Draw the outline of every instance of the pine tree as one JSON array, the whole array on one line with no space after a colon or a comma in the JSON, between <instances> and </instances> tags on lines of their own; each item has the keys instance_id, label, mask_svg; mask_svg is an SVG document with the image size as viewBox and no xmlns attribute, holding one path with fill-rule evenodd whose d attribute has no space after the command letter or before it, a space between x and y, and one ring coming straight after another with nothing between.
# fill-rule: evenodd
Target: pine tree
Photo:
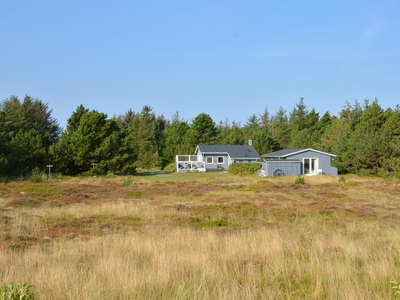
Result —
<instances>
[{"instance_id":1,"label":"pine tree","mask_svg":"<svg viewBox=\"0 0 400 300\"><path fill-rule=\"evenodd\" d=\"M187 137L187 141L189 146L194 150L198 144L215 144L218 136L218 132L215 124L211 117L207 114L201 113L193 119L188 132Z\"/></svg>"},{"instance_id":2,"label":"pine tree","mask_svg":"<svg viewBox=\"0 0 400 300\"><path fill-rule=\"evenodd\" d=\"M8 99L4 100L0 105L0 145L2 152L0 156L2 173L18 175L30 173L34 167L44 168L48 160L48 151L50 146L58 140L60 133L60 128L57 121L51 115L52 111L48 107L48 105L39 100L26 95L21 103L17 96L12 96Z\"/></svg>"},{"instance_id":3,"label":"pine tree","mask_svg":"<svg viewBox=\"0 0 400 300\"><path fill-rule=\"evenodd\" d=\"M185 122L174 122L169 126L165 132L165 147L163 155L166 161L169 163L173 162L175 160L175 156L181 154L190 154L194 151L192 150L187 143L187 139L186 135L190 128L190 126Z\"/></svg>"},{"instance_id":4,"label":"pine tree","mask_svg":"<svg viewBox=\"0 0 400 300\"><path fill-rule=\"evenodd\" d=\"M75 175L90 171L96 163L95 171L105 173L109 171L117 173L131 173L135 171L134 163L136 159L136 154L125 132L121 131L117 121L114 119L107 119L107 115L94 110L90 111L81 105L77 109L68 120L68 125L67 130L63 133L60 141L50 149L56 170L71 175Z\"/></svg>"},{"instance_id":5,"label":"pine tree","mask_svg":"<svg viewBox=\"0 0 400 300\"><path fill-rule=\"evenodd\" d=\"M386 172L384 168L385 160L391 157L390 145L390 135L386 132L382 130L382 126L385 122L385 115L376 98L370 106L368 102L366 102L365 109L360 117L360 121L356 126L349 140L348 146L348 154L350 165L350 171L354 173L375 174Z\"/></svg>"},{"instance_id":6,"label":"pine tree","mask_svg":"<svg viewBox=\"0 0 400 300\"><path fill-rule=\"evenodd\" d=\"M280 149L285 148L287 148L290 140L290 130L288 117L285 110L281 107L280 107L276 114L271 117L270 123L270 127L269 127L272 137L278 144Z\"/></svg>"}]
</instances>

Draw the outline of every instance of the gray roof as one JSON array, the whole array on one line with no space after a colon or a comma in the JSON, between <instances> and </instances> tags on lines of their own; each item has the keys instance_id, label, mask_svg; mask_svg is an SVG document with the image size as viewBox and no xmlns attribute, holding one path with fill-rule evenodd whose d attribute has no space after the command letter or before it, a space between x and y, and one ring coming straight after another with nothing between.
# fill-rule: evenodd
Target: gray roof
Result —
<instances>
[{"instance_id":1,"label":"gray roof","mask_svg":"<svg viewBox=\"0 0 400 300\"><path fill-rule=\"evenodd\" d=\"M282 163L296 162L300 163L302 161L298 159L268 159L268 158L263 161L268 162L284 162Z\"/></svg>"},{"instance_id":2,"label":"gray roof","mask_svg":"<svg viewBox=\"0 0 400 300\"><path fill-rule=\"evenodd\" d=\"M336 157L336 155L328 153L313 149L309 148L301 148L297 149L284 149L270 153L267 154L263 154L262 157L267 158L284 158L291 155L307 151L312 151L327 155L329 156Z\"/></svg>"},{"instance_id":3,"label":"gray roof","mask_svg":"<svg viewBox=\"0 0 400 300\"><path fill-rule=\"evenodd\" d=\"M227 154L233 159L260 159L260 157L253 147L248 145L198 145L196 149L196 154L199 149L201 153L204 153Z\"/></svg>"}]
</instances>

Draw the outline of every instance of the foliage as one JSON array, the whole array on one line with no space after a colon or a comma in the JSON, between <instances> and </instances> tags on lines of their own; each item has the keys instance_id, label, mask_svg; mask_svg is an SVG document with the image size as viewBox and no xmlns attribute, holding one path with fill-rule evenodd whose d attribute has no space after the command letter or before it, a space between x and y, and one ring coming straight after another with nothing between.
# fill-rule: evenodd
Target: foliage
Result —
<instances>
[{"instance_id":1,"label":"foliage","mask_svg":"<svg viewBox=\"0 0 400 300\"><path fill-rule=\"evenodd\" d=\"M29 178L30 181L36 183L42 182L43 178L43 172L37 167L33 169Z\"/></svg>"},{"instance_id":2,"label":"foliage","mask_svg":"<svg viewBox=\"0 0 400 300\"><path fill-rule=\"evenodd\" d=\"M48 105L39 100L26 95L22 102L16 96L12 96L0 103L0 174L26 175L35 166L46 164L48 157L48 151L50 146L57 141L61 130L57 121L51 115L52 111L48 109Z\"/></svg>"},{"instance_id":3,"label":"foliage","mask_svg":"<svg viewBox=\"0 0 400 300\"><path fill-rule=\"evenodd\" d=\"M262 127L264 128L261 128L255 132L250 136L249 140L252 140L252 144L254 148L260 155L268 153L273 152L279 149L279 145L278 144L272 137L267 127Z\"/></svg>"},{"instance_id":4,"label":"foliage","mask_svg":"<svg viewBox=\"0 0 400 300\"><path fill-rule=\"evenodd\" d=\"M215 144L217 140L217 128L214 122L211 117L207 114L201 113L193 119L190 128L187 133L187 138L188 144L191 149L195 149L196 146L200 144Z\"/></svg>"},{"instance_id":5,"label":"foliage","mask_svg":"<svg viewBox=\"0 0 400 300\"><path fill-rule=\"evenodd\" d=\"M12 182L11 181L10 177L6 176L2 177L4 176L0 177L0 182L8 183Z\"/></svg>"},{"instance_id":6,"label":"foliage","mask_svg":"<svg viewBox=\"0 0 400 300\"><path fill-rule=\"evenodd\" d=\"M0 300L25 300L34 299L34 294L32 293L30 289L34 286L32 284L28 283L13 283L15 284L10 284L3 286L0 287Z\"/></svg>"},{"instance_id":7,"label":"foliage","mask_svg":"<svg viewBox=\"0 0 400 300\"><path fill-rule=\"evenodd\" d=\"M343 176L341 176L338 180L339 183L346 183L346 178Z\"/></svg>"},{"instance_id":8,"label":"foliage","mask_svg":"<svg viewBox=\"0 0 400 300\"><path fill-rule=\"evenodd\" d=\"M355 129L348 142L349 158L351 162L350 171L354 173L362 172L366 174L376 175L380 169L384 166L385 160L391 158L390 141L390 136L381 130L385 117L383 111L378 104L376 100L371 105L366 108L360 118L360 122L356 125Z\"/></svg>"},{"instance_id":9,"label":"foliage","mask_svg":"<svg viewBox=\"0 0 400 300\"><path fill-rule=\"evenodd\" d=\"M133 174L137 168L146 169L162 169L174 161L176 154L192 154L198 144L219 145L243 145L252 139L254 148L259 154L263 154L286 148L312 148L337 155L332 164L337 167L340 174L350 173L385 177L400 172L400 106L384 110L379 104L377 100L351 103L347 102L336 117L327 112L321 116L314 108L308 109L302 97L289 112L281 106L275 114L269 112L267 106L262 114L251 114L244 125L226 120L217 126L208 114L200 113L189 123L180 118L178 110L169 121L162 115L157 116L149 106L145 105L139 113L130 109L121 116L110 118L105 114L94 110L90 111L82 105L78 106L67 121L66 130L62 132L56 120L52 118L50 109L42 101L26 95L22 102L14 95L0 103L0 176L17 176L26 177L36 167L42 168L48 163L54 164L54 171L68 175L89 174L105 174L110 171L116 174ZM96 167L92 168L91 163L96 163Z\"/></svg>"},{"instance_id":10,"label":"foliage","mask_svg":"<svg viewBox=\"0 0 400 300\"><path fill-rule=\"evenodd\" d=\"M220 123L217 130L218 130L218 143L224 145L242 145L245 143L245 139L243 130L237 123L233 122L230 125L227 119L224 123L220 122Z\"/></svg>"},{"instance_id":11,"label":"foliage","mask_svg":"<svg viewBox=\"0 0 400 300\"><path fill-rule=\"evenodd\" d=\"M228 172L232 174L252 174L254 173L262 167L262 164L260 163L233 163L235 164L230 164L228 168Z\"/></svg>"},{"instance_id":12,"label":"foliage","mask_svg":"<svg viewBox=\"0 0 400 300\"><path fill-rule=\"evenodd\" d=\"M164 145L164 133L166 125L166 119L162 116L157 117L150 106L144 106L139 114L132 116L127 130L126 131L130 139L130 146L139 154L136 159L134 165L140 168L149 169L157 167L161 168L165 164L162 156Z\"/></svg>"},{"instance_id":13,"label":"foliage","mask_svg":"<svg viewBox=\"0 0 400 300\"><path fill-rule=\"evenodd\" d=\"M12 134L21 131L29 131L32 129L36 130L43 138L43 143L48 146L58 139L61 129L58 124L57 120L51 117L52 110L49 110L48 105L42 102L41 100L32 98L31 96L25 95L24 99L21 103L17 96L12 96L8 99L4 100L0 105L0 122L2 127L2 131Z\"/></svg>"},{"instance_id":14,"label":"foliage","mask_svg":"<svg viewBox=\"0 0 400 300\"><path fill-rule=\"evenodd\" d=\"M295 184L305 184L305 178L303 176L299 175L298 175L295 181Z\"/></svg>"},{"instance_id":15,"label":"foliage","mask_svg":"<svg viewBox=\"0 0 400 300\"><path fill-rule=\"evenodd\" d=\"M175 156L181 154L187 154L191 153L195 150L190 148L187 142L187 133L190 127L186 122L180 122L176 121L171 124L165 131L165 138L164 157L167 162L171 162L175 161Z\"/></svg>"},{"instance_id":16,"label":"foliage","mask_svg":"<svg viewBox=\"0 0 400 300\"><path fill-rule=\"evenodd\" d=\"M392 290L393 290L396 297L397 298L399 298L400 296L400 283L399 283L394 279L389 282L392 284Z\"/></svg>"},{"instance_id":17,"label":"foliage","mask_svg":"<svg viewBox=\"0 0 400 300\"><path fill-rule=\"evenodd\" d=\"M166 166L165 166L163 170L169 172L175 172L176 170L176 163L174 162L172 163L171 163Z\"/></svg>"},{"instance_id":18,"label":"foliage","mask_svg":"<svg viewBox=\"0 0 400 300\"><path fill-rule=\"evenodd\" d=\"M277 141L278 144L281 149L286 148L287 148L288 145L290 140L290 130L288 117L285 110L284 110L281 106L275 115L271 116L270 123L270 129L273 139Z\"/></svg>"},{"instance_id":19,"label":"foliage","mask_svg":"<svg viewBox=\"0 0 400 300\"><path fill-rule=\"evenodd\" d=\"M134 181L133 177L131 175L127 175L129 176L124 177L122 184L125 186L131 186Z\"/></svg>"},{"instance_id":20,"label":"foliage","mask_svg":"<svg viewBox=\"0 0 400 300\"><path fill-rule=\"evenodd\" d=\"M50 151L57 170L67 174L74 175L86 172L97 173L101 172L106 173L109 171L116 173L131 173L135 172L135 168L136 154L133 148L133 137L129 131L122 133L115 119L107 119L107 115L94 110L89 111L80 105L68 121L67 130L62 134L60 142L51 147ZM92 168L92 163L96 163L96 168Z\"/></svg>"},{"instance_id":21,"label":"foliage","mask_svg":"<svg viewBox=\"0 0 400 300\"><path fill-rule=\"evenodd\" d=\"M2 154L0 154L0 174L6 174L8 169L8 161L6 157Z\"/></svg>"}]
</instances>

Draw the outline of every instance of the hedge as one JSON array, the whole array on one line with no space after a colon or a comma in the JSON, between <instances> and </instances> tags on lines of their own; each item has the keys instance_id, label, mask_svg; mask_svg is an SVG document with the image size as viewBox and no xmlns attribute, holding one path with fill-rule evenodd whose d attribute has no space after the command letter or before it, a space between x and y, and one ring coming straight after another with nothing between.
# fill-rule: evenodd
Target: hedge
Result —
<instances>
[{"instance_id":1,"label":"hedge","mask_svg":"<svg viewBox=\"0 0 400 300\"><path fill-rule=\"evenodd\" d=\"M232 163L234 164L230 164L228 168L228 172L232 174L252 174L262 167L262 164L260 163Z\"/></svg>"}]
</instances>

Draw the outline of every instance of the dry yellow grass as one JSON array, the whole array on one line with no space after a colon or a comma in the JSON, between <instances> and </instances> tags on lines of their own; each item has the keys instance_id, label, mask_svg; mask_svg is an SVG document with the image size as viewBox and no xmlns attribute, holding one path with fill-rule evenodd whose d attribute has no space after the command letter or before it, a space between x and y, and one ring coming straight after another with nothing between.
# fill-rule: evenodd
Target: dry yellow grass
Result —
<instances>
[{"instance_id":1,"label":"dry yellow grass","mask_svg":"<svg viewBox=\"0 0 400 300\"><path fill-rule=\"evenodd\" d=\"M391 279L400 279L400 242L399 227L400 187L398 181L347 176L345 184L338 182L338 178L328 176L306 177L306 185L294 185L295 177L263 178L255 176L234 176L224 173L204 174L161 174L145 176L135 176L133 186L127 187L122 184L123 178L76 178L50 183L33 184L25 182L1 184L0 191L3 206L0 212L0 280L4 283L24 281L32 283L37 299L396 299L390 283Z\"/></svg>"}]
</instances>

